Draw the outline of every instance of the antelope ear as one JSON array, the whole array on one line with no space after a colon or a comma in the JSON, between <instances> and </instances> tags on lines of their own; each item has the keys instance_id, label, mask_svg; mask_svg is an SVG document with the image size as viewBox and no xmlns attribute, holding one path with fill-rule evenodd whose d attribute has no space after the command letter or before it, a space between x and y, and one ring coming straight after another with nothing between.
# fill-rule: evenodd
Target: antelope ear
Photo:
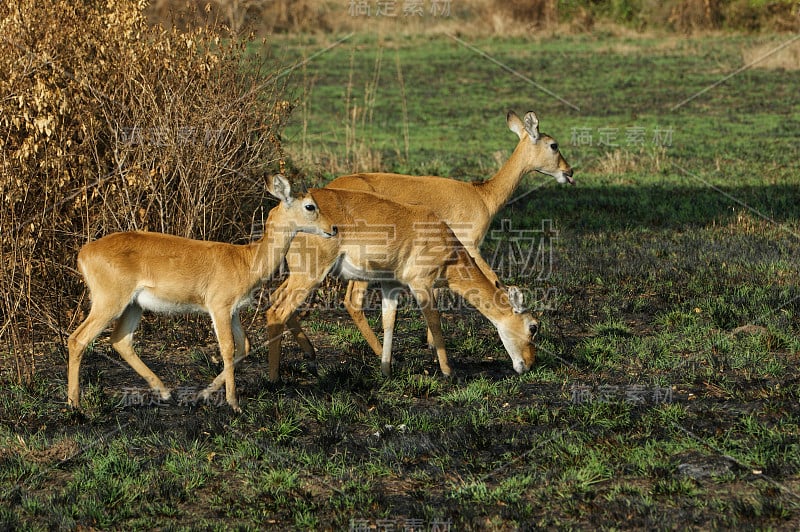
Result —
<instances>
[{"instance_id":1,"label":"antelope ear","mask_svg":"<svg viewBox=\"0 0 800 532\"><path fill-rule=\"evenodd\" d=\"M529 111L524 118L524 124L525 130L534 142L538 141L540 135L538 127L539 121L537 115L533 111Z\"/></svg>"},{"instance_id":2,"label":"antelope ear","mask_svg":"<svg viewBox=\"0 0 800 532\"><path fill-rule=\"evenodd\" d=\"M523 314L527 310L524 305L524 297L522 292L519 287L515 286L510 286L507 291L508 297L514 313L519 314Z\"/></svg>"},{"instance_id":3,"label":"antelope ear","mask_svg":"<svg viewBox=\"0 0 800 532\"><path fill-rule=\"evenodd\" d=\"M507 124L510 130L517 134L522 139L522 134L525 129L525 127L522 121L519 117L513 110L509 110L507 114Z\"/></svg>"},{"instance_id":4,"label":"antelope ear","mask_svg":"<svg viewBox=\"0 0 800 532\"><path fill-rule=\"evenodd\" d=\"M271 179L268 187L268 191L277 198L288 205L291 205L294 199L291 194L291 185L285 176L281 174L275 174Z\"/></svg>"}]
</instances>

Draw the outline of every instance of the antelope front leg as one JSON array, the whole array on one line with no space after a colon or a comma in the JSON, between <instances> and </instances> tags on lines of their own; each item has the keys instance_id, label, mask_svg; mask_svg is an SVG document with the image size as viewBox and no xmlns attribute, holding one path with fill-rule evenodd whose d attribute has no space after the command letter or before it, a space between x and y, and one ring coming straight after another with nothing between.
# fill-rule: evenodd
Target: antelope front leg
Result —
<instances>
[{"instance_id":1,"label":"antelope front leg","mask_svg":"<svg viewBox=\"0 0 800 532\"><path fill-rule=\"evenodd\" d=\"M382 289L382 306L383 342L381 361L381 371L386 378L391 376L393 332L395 324L398 299L400 289L396 287L390 287L384 286Z\"/></svg>"},{"instance_id":2,"label":"antelope front leg","mask_svg":"<svg viewBox=\"0 0 800 532\"><path fill-rule=\"evenodd\" d=\"M437 356L441 371L446 377L453 377L453 372L448 363L441 326L440 315L435 305L435 301L430 288L426 287L411 287L413 293L423 313L432 336L433 343Z\"/></svg>"},{"instance_id":3,"label":"antelope front leg","mask_svg":"<svg viewBox=\"0 0 800 532\"><path fill-rule=\"evenodd\" d=\"M317 376L316 356L316 352L312 342L304 331L296 314L293 314L286 319L286 325L305 354L306 359L309 371L314 375ZM271 294L271 301L272 307L279 308L286 303L286 299L291 296L291 288L288 278Z\"/></svg>"},{"instance_id":4,"label":"antelope front leg","mask_svg":"<svg viewBox=\"0 0 800 532\"><path fill-rule=\"evenodd\" d=\"M284 324L281 319L276 317L273 310L269 309L267 313L267 327L269 354L269 380L276 383L279 379L279 370L280 354L283 336ZM204 392L205 397L221 388L222 384L226 383L227 374L224 369L214 380ZM234 362L234 368L243 359L247 355L237 356Z\"/></svg>"},{"instance_id":5,"label":"antelope front leg","mask_svg":"<svg viewBox=\"0 0 800 532\"><path fill-rule=\"evenodd\" d=\"M234 316L228 316L226 312L221 313L212 313L212 319L217 337L224 366L222 374L208 387L199 394L199 398L207 401L212 393L219 389L218 381L221 381L220 377L224 377L224 381L226 388L226 400L233 410L238 413L242 411L237 400L234 373L234 368L235 364L234 355L236 351L236 345L234 339L236 333L234 333L234 321L238 322L238 317L234 320ZM246 343L242 342L243 351Z\"/></svg>"},{"instance_id":6,"label":"antelope front leg","mask_svg":"<svg viewBox=\"0 0 800 532\"><path fill-rule=\"evenodd\" d=\"M432 303L434 307L438 310L438 303L442 298L442 294L445 288L434 288L432 295ZM435 349L436 345L430 327L427 327L427 333L426 340L427 344L431 349Z\"/></svg>"},{"instance_id":7,"label":"antelope front leg","mask_svg":"<svg viewBox=\"0 0 800 532\"><path fill-rule=\"evenodd\" d=\"M276 383L279 379L279 367L283 334L284 327L310 293L328 273L327 269L316 279L297 274L291 275L281 286L281 296L267 311L267 329L269 349L269 380ZM221 383L225 376L225 371L215 379L209 389Z\"/></svg>"},{"instance_id":8,"label":"antelope front leg","mask_svg":"<svg viewBox=\"0 0 800 532\"><path fill-rule=\"evenodd\" d=\"M376 355L383 357L383 349L377 337L371 328L364 314L364 300L368 286L368 282L364 281L349 281L344 300L344 305L360 332Z\"/></svg>"},{"instance_id":9,"label":"antelope front leg","mask_svg":"<svg viewBox=\"0 0 800 532\"><path fill-rule=\"evenodd\" d=\"M250 343L242 328L238 311L236 311L232 317L231 321L234 344L234 353L235 357L233 363L234 369L239 365L242 360L248 356L250 348ZM217 392L222 386L226 382L227 374L224 370L220 373L209 386L198 395L201 399L206 400L213 394Z\"/></svg>"},{"instance_id":10,"label":"antelope front leg","mask_svg":"<svg viewBox=\"0 0 800 532\"><path fill-rule=\"evenodd\" d=\"M292 318L295 312L312 291L327 274L327 269L320 277L316 279L301 275L292 275L283 283L283 297L269 308L267 312L267 327L269 347L269 380L276 383L279 379L279 369L283 332L285 326ZM294 320L293 324L299 329L299 323Z\"/></svg>"},{"instance_id":11,"label":"antelope front leg","mask_svg":"<svg viewBox=\"0 0 800 532\"><path fill-rule=\"evenodd\" d=\"M303 330L297 315L293 314L287 321L286 325L305 354L306 362L309 370L313 375L317 376L316 353L315 349L309 338Z\"/></svg>"},{"instance_id":12,"label":"antelope front leg","mask_svg":"<svg viewBox=\"0 0 800 532\"><path fill-rule=\"evenodd\" d=\"M464 244L464 247L481 271L492 284L502 283L497 275L492 268L483 258L478 247L470 244ZM438 311L438 302L442 300L442 295L445 288L435 288L433 291L433 305ZM431 348L436 349L435 341L430 327L427 330L427 343Z\"/></svg>"},{"instance_id":13,"label":"antelope front leg","mask_svg":"<svg viewBox=\"0 0 800 532\"><path fill-rule=\"evenodd\" d=\"M280 367L280 361L284 324L279 322L271 323L268 317L268 324L267 328L269 351L269 380L273 383L278 382L280 375L279 371Z\"/></svg>"}]
</instances>

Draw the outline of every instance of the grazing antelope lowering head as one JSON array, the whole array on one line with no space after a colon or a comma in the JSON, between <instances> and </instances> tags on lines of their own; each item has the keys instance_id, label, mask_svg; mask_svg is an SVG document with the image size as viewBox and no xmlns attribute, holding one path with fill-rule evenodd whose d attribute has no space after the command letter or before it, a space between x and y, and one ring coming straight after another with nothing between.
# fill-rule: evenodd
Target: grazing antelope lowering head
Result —
<instances>
[{"instance_id":1,"label":"grazing antelope lowering head","mask_svg":"<svg viewBox=\"0 0 800 532\"><path fill-rule=\"evenodd\" d=\"M516 323L499 325L498 329L501 340L509 353L516 351L522 355L516 359L512 358L515 371L519 374L523 374L531 368L535 358L535 351L533 347L533 342L539 330L539 323L529 312L524 303L524 297L522 292L518 287L512 286L507 288L505 292L515 317L522 321L523 325L521 329ZM528 336L520 336L519 329L528 331Z\"/></svg>"},{"instance_id":2,"label":"grazing antelope lowering head","mask_svg":"<svg viewBox=\"0 0 800 532\"><path fill-rule=\"evenodd\" d=\"M326 188L357 190L379 194L400 203L428 206L436 216L450 227L475 261L480 270L493 282L500 282L491 266L481 257L480 246L495 215L506 205L525 174L534 171L554 177L558 182L575 184L573 170L564 158L555 139L539 131L539 118L532 110L520 118L513 110L506 114L506 125L520 140L511 155L494 175L482 182L467 182L445 177L404 175L388 173L364 173L341 176L329 183ZM350 280L345 297L345 306L364 337L378 357L382 354L382 345L370 327L363 312L363 303L367 288L367 282ZM310 359L315 356L313 346L299 327L289 327Z\"/></svg>"},{"instance_id":3,"label":"grazing antelope lowering head","mask_svg":"<svg viewBox=\"0 0 800 532\"><path fill-rule=\"evenodd\" d=\"M300 198L292 197L289 182L280 174L270 180L268 191L281 201L268 215L263 238L246 245L194 240L160 233L138 232L115 233L84 245L78 255L78 267L90 292L92 303L88 316L69 337L68 403L78 408L80 399L80 362L87 345L113 320L118 319L111 335L112 346L163 400L172 396L163 383L140 359L133 349L133 334L145 309L157 312L207 312L211 316L223 360L227 401L235 411L240 411L236 396L233 368L234 355L248 352L249 343L241 327L238 310L248 303L252 291L279 267L295 235L301 232L329 238L337 233L336 227L318 207L314 189ZM201 393L207 399L218 387Z\"/></svg>"},{"instance_id":4,"label":"grazing antelope lowering head","mask_svg":"<svg viewBox=\"0 0 800 532\"><path fill-rule=\"evenodd\" d=\"M286 256L290 274L281 286L272 293L272 305L267 313L268 333L270 340L270 380L277 381L283 328L288 323L290 328L300 330L292 315L329 272L347 279L378 280L382 285L384 297L384 343L381 351L383 372L390 372L392 337L397 299L397 284L407 286L420 306L431 331L440 367L444 375L451 375L441 331L440 318L433 296L433 288L438 279L446 280L453 291L462 296L495 325L517 372L525 372L534 363L535 351L532 341L538 324L531 315L519 307L518 300L485 276L450 228L425 206L399 204L382 196L361 192L326 188L319 190L315 196L321 208L339 228L339 236L334 239L322 239L308 235L298 235Z\"/></svg>"}]
</instances>

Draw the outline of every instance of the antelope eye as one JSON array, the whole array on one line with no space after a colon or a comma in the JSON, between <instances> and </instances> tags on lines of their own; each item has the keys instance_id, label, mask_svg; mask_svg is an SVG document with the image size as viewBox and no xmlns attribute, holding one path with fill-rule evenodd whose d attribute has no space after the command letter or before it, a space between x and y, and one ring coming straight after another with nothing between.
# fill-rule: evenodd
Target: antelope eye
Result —
<instances>
[{"instance_id":1,"label":"antelope eye","mask_svg":"<svg viewBox=\"0 0 800 532\"><path fill-rule=\"evenodd\" d=\"M553 151L558 151L558 144L556 143L552 143L550 146Z\"/></svg>"},{"instance_id":2,"label":"antelope eye","mask_svg":"<svg viewBox=\"0 0 800 532\"><path fill-rule=\"evenodd\" d=\"M305 209L310 212L312 212L316 210L316 206L314 204L310 204L310 203L305 205Z\"/></svg>"}]
</instances>

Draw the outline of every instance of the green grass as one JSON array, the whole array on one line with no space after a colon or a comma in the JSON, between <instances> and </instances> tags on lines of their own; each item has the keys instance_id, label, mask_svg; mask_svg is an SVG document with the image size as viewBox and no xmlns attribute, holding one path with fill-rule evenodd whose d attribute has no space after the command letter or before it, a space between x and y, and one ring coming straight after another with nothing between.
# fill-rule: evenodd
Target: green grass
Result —
<instances>
[{"instance_id":1,"label":"green grass","mask_svg":"<svg viewBox=\"0 0 800 532\"><path fill-rule=\"evenodd\" d=\"M120 401L124 387L145 385L102 341L84 358L84 415L69 412L64 405L66 358L55 348L43 353L36 378L25 386L4 381L0 401L0 528L143 528L345 529L355 522L450 522L454 529L571 528L696 528L797 529L800 525L800 291L800 144L800 72L748 69L674 110L675 105L742 66L741 50L781 37L725 36L678 39L563 36L546 39L480 39L469 43L580 107L577 111L445 36L378 38L357 34L292 73L299 105L282 138L297 171L320 184L369 160L386 170L482 179L491 175L516 144L504 121L506 110L538 112L542 129L557 138L568 161L576 167L577 187L558 186L540 174L524 178L515 201L500 213L492 228L508 218L514 228L539 229L547 219L556 233L546 274L538 278L512 272L509 279L532 293L550 293L541 307L537 362L528 374L517 377L493 327L474 311L456 306L443 311L448 355L459 377L445 380L425 343L425 325L415 307L400 307L392 379L382 378L377 360L340 306L341 294L322 294L338 305L333 312L314 307L303 320L318 349L319 377L308 374L296 343L285 341L281 385L268 385L266 351L260 348L236 373L244 414L235 417L224 404L126 408ZM200 385L217 373L212 347L185 352L182 340L145 317L142 356L169 386ZM289 62L308 57L331 42L322 37L284 37L273 43L275 54ZM244 314L253 346L264 346L263 316ZM643 128L645 145L627 145L626 134ZM601 132L617 132L618 147L599 144ZM652 136L671 129L671 143L657 146ZM487 236L484 253L491 257L501 244Z\"/></svg>"}]
</instances>

